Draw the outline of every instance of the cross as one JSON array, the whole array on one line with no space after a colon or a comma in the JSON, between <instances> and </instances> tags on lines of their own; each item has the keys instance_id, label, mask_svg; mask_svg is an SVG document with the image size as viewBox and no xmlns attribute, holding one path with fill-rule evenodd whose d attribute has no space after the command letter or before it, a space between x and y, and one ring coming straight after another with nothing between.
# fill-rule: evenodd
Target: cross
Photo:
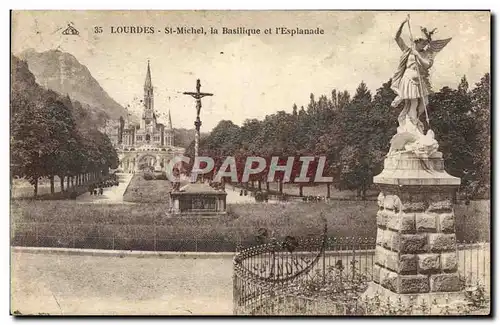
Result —
<instances>
[{"instance_id":1,"label":"cross","mask_svg":"<svg viewBox=\"0 0 500 325\"><path fill-rule=\"evenodd\" d=\"M196 92L183 92L184 95L189 95L196 99L197 119L198 122L201 108L201 99L206 96L213 96L213 94L211 93L204 93L200 92L201 86L201 84L200 79L197 79L196 86ZM199 126L197 126L197 130L199 130ZM196 121L195 124L196 126ZM201 126L201 121L200 124Z\"/></svg>"},{"instance_id":2,"label":"cross","mask_svg":"<svg viewBox=\"0 0 500 325\"><path fill-rule=\"evenodd\" d=\"M196 128L195 135L195 149L194 147L195 153L195 157L198 157L199 147L200 127L202 123L201 124L200 116L201 106L202 108L201 99L204 97L209 96L213 96L213 94L211 93L203 93L199 90L201 90L201 84L200 79L197 79L196 86L196 92L183 92L184 95L189 95L196 99L196 108L197 112L196 119L194 124ZM196 182L196 180L192 180L192 182Z\"/></svg>"}]
</instances>

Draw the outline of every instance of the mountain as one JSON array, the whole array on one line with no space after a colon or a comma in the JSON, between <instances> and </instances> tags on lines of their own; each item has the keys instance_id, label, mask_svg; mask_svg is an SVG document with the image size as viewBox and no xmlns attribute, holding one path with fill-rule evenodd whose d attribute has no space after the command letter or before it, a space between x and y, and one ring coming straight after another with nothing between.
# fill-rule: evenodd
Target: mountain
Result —
<instances>
[{"instance_id":1,"label":"mountain","mask_svg":"<svg viewBox=\"0 0 500 325\"><path fill-rule=\"evenodd\" d=\"M80 103L79 101L73 100L67 95L61 95L53 90L44 88L36 82L35 77L29 69L27 62L18 58L11 54L11 117L17 113L16 109L27 106L30 102L35 104L42 103L49 98L55 98L65 104L72 112L77 127L81 130L89 130L94 129L106 120L107 116L103 111L95 112L89 105Z\"/></svg>"},{"instance_id":2,"label":"mountain","mask_svg":"<svg viewBox=\"0 0 500 325\"><path fill-rule=\"evenodd\" d=\"M98 116L106 118L117 119L121 116L126 117L127 112L123 107L110 97L107 93L94 78L86 66L82 64L71 54L57 50L51 50L39 53L32 49L28 49L19 54L20 59L27 62L29 69L35 77L37 83L46 88L54 91L64 96L69 95L72 99L80 102L85 107L89 109L92 116Z\"/></svg>"}]
</instances>

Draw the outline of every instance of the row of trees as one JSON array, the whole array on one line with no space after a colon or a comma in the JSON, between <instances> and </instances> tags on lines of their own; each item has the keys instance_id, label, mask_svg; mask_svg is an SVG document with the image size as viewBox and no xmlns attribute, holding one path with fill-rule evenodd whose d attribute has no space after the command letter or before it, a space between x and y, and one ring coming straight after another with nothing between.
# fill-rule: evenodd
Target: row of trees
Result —
<instances>
[{"instance_id":1,"label":"row of trees","mask_svg":"<svg viewBox=\"0 0 500 325\"><path fill-rule=\"evenodd\" d=\"M326 174L333 177L333 185L340 190L356 190L359 196L364 197L372 182L373 176L381 172L384 158L389 149L391 137L396 133L398 115L401 111L390 106L396 94L390 89L391 81L384 83L373 96L362 81L352 97L347 91L340 92L334 89L330 96L321 95L318 99L312 94L306 108L293 105L291 113L282 111L266 116L263 120L251 119L245 121L241 127L230 121L222 120L200 143L200 155L215 157L216 161L222 161L225 156L236 156L241 158L249 156L327 156ZM445 87L430 96L428 108L431 127L435 133L445 160L445 166L450 174L462 178L462 182L471 193L481 196L489 192L490 178L490 75L485 75L471 90L464 75L456 89ZM188 154L193 154L193 143L186 148ZM259 181L264 173L255 176Z\"/></svg>"},{"instance_id":2,"label":"row of trees","mask_svg":"<svg viewBox=\"0 0 500 325\"><path fill-rule=\"evenodd\" d=\"M12 56L11 85L11 177L22 177L28 179L34 187L34 196L38 195L38 183L40 178L45 177L50 178L51 193L54 193L54 176L59 176L61 192L65 190L64 183L66 179L66 191L72 186L80 185L98 180L102 175L107 173L109 168L116 168L118 164L118 156L108 137L89 123L88 112L80 103L71 101L69 96L64 97L50 90L44 89L37 84L26 63Z\"/></svg>"}]
</instances>

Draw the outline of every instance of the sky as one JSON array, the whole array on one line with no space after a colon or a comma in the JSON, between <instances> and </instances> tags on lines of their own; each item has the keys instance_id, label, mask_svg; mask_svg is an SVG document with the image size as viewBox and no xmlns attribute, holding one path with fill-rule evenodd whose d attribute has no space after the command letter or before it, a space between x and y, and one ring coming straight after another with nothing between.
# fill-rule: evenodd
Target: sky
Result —
<instances>
[{"instance_id":1,"label":"sky","mask_svg":"<svg viewBox=\"0 0 500 325\"><path fill-rule=\"evenodd\" d=\"M261 118L280 110L291 112L293 104L307 106L310 94L330 96L332 89L347 90L353 94L360 82L364 81L372 93L391 77L396 70L401 53L394 40L394 36L400 24L410 12L413 37L421 37L420 26L437 29L434 39L453 37L452 41L436 57L430 73L434 91L446 86L455 87L465 74L471 86L490 70L490 12L457 12L435 11L431 12L309 11L15 11L12 18L12 51L16 54L30 48L40 52L55 48L70 53L89 69L91 73L109 95L123 106L130 105L135 112L140 112L147 61L150 60L155 97L155 107L164 117L170 109L174 127L192 128L196 113L194 99L181 93L195 90L196 78L201 79L202 91L214 93L213 97L204 98L201 113L202 131L209 131L221 120L230 120L240 125L248 118ZM212 27L219 29L219 35L173 35L164 33L164 28L182 26L208 29ZM272 35L222 35L222 27L234 28L242 27L274 30ZM274 33L275 27L324 29L324 35L278 35ZM112 34L111 29L120 26L152 26L155 34ZM77 36L64 36L61 32L70 23L81 33ZM406 25L402 36L409 44L409 33ZM94 33L96 26L103 27L103 33Z\"/></svg>"}]
</instances>

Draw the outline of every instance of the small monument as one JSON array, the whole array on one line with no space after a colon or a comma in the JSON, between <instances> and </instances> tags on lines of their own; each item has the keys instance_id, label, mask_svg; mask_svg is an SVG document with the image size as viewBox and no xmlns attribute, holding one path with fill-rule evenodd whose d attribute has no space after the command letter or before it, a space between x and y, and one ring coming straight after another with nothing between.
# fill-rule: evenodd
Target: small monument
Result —
<instances>
[{"instance_id":1,"label":"small monument","mask_svg":"<svg viewBox=\"0 0 500 325\"><path fill-rule=\"evenodd\" d=\"M192 173L191 182L182 187L178 186L174 186L170 194L171 215L210 217L222 216L226 214L226 198L227 194L223 188L215 188L206 183L198 182L197 173ZM213 93L201 93L201 82L197 78L196 88L196 92L184 92L185 95L189 95L196 99L196 110L197 114L195 122L196 131L195 136L195 158L198 157L199 149L200 125L201 127L200 113L202 105L200 100L206 96L213 96Z\"/></svg>"},{"instance_id":2,"label":"small monument","mask_svg":"<svg viewBox=\"0 0 500 325\"><path fill-rule=\"evenodd\" d=\"M451 39L434 41L431 36L435 31L429 32L423 28L424 38L413 40L410 32L412 47L407 47L401 37L401 32L405 24L409 22L409 17L401 25L396 35L396 41L403 52L398 69L394 77L392 86L397 95L393 103L394 108L404 102L404 108L400 115L397 133L391 140L391 148L384 162L384 170L374 178L374 183L378 185L381 191L378 198L377 233L373 281L365 293L365 297L372 297L377 294L396 303L399 298L407 303L416 298L418 304L423 298L426 303L433 302L438 305L448 303L462 303L461 284L457 269L458 261L453 204L455 194L460 184L460 179L450 175L445 171L442 153L437 150L439 146L430 127L426 105L430 87L428 70L432 65L435 54L443 48ZM425 135L423 132L423 124L418 117L425 112L429 129Z\"/></svg>"},{"instance_id":3,"label":"small monument","mask_svg":"<svg viewBox=\"0 0 500 325\"><path fill-rule=\"evenodd\" d=\"M170 193L171 213L173 215L189 216L212 217L226 215L226 199L227 193L223 190L219 190L212 187L206 183L189 183L179 189Z\"/></svg>"}]
</instances>

